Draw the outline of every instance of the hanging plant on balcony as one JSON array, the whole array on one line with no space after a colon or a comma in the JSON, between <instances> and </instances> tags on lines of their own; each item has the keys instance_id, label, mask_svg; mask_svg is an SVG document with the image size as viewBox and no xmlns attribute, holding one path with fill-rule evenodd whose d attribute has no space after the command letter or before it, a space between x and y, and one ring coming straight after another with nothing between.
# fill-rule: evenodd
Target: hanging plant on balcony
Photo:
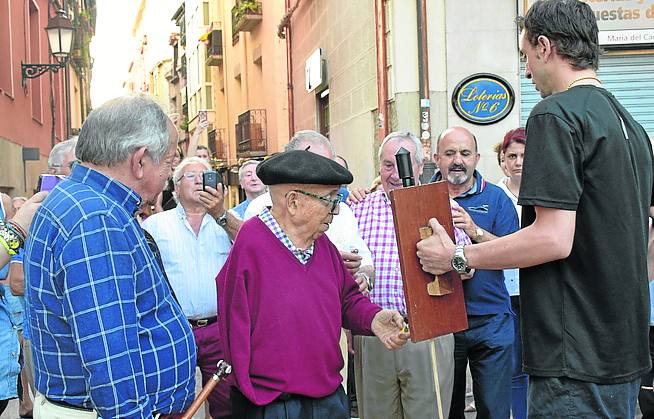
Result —
<instances>
[{"instance_id":1,"label":"hanging plant on balcony","mask_svg":"<svg viewBox=\"0 0 654 419\"><path fill-rule=\"evenodd\" d=\"M253 0L243 0L236 5L236 11L235 16L237 21L243 16L247 14L261 14L261 3Z\"/></svg>"}]
</instances>

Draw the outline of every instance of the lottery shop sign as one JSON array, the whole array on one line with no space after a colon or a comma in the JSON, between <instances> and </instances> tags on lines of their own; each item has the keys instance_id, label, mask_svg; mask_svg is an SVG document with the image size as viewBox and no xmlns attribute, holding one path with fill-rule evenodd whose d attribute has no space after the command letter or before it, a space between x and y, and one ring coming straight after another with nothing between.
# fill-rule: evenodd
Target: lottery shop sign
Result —
<instances>
[{"instance_id":1,"label":"lottery shop sign","mask_svg":"<svg viewBox=\"0 0 654 419\"><path fill-rule=\"evenodd\" d=\"M466 78L457 85L452 94L452 104L457 114L463 119L469 122L480 125L485 125L495 123L505 118L511 111L514 105L515 97L513 90L508 82L502 78L496 75L485 73L477 73Z\"/></svg>"}]
</instances>

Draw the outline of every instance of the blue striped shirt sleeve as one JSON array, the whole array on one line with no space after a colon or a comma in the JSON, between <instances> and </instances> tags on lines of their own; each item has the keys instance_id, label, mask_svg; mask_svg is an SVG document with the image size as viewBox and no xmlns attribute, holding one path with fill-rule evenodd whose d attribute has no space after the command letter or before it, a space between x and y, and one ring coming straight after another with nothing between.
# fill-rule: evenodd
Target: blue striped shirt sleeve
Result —
<instances>
[{"instance_id":1,"label":"blue striped shirt sleeve","mask_svg":"<svg viewBox=\"0 0 654 419\"><path fill-rule=\"evenodd\" d=\"M62 271L60 277L65 278L64 289L64 313L71 328L89 387L89 394L94 406L102 417L152 417L151 404L146 391L145 376L138 336L138 312L136 304L136 290L135 275L138 270L131 255L133 250L125 239L127 226L118 224L111 216L95 215L79 224L79 228L70 237L60 254Z\"/></svg>"}]
</instances>

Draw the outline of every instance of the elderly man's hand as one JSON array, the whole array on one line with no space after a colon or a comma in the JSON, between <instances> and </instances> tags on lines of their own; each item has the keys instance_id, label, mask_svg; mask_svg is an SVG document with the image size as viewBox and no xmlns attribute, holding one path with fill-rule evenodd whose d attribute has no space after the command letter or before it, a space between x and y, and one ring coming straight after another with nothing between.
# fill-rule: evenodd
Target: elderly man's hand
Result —
<instances>
[{"instance_id":1,"label":"elderly man's hand","mask_svg":"<svg viewBox=\"0 0 654 419\"><path fill-rule=\"evenodd\" d=\"M26 232L28 231L33 217L36 211L40 206L47 196L49 192L38 192L24 203L22 207L17 211L13 218L13 221L19 224Z\"/></svg>"},{"instance_id":2,"label":"elderly man's hand","mask_svg":"<svg viewBox=\"0 0 654 419\"><path fill-rule=\"evenodd\" d=\"M377 313L373 319L371 327L373 332L377 336L387 349L392 350L402 347L410 337L409 333L403 331L404 327L404 319L397 310L382 310Z\"/></svg>"},{"instance_id":3,"label":"elderly man's hand","mask_svg":"<svg viewBox=\"0 0 654 419\"><path fill-rule=\"evenodd\" d=\"M344 263L349 272L352 274L356 273L361 265L362 257L356 253L352 252L340 251L341 256Z\"/></svg>"},{"instance_id":4,"label":"elderly man's hand","mask_svg":"<svg viewBox=\"0 0 654 419\"><path fill-rule=\"evenodd\" d=\"M366 296L370 295L369 294L368 285L366 279L364 275L356 275L355 273L354 278L356 283L357 283L359 291L360 292Z\"/></svg>"},{"instance_id":5,"label":"elderly man's hand","mask_svg":"<svg viewBox=\"0 0 654 419\"><path fill-rule=\"evenodd\" d=\"M209 186L206 187L206 191L200 191L199 196L200 201L210 215L215 219L219 218L225 211L224 206L224 196L222 190L222 184L219 183L218 186L219 189L217 190Z\"/></svg>"},{"instance_id":6,"label":"elderly man's hand","mask_svg":"<svg viewBox=\"0 0 654 419\"><path fill-rule=\"evenodd\" d=\"M428 221L433 231L433 235L417 243L417 255L424 271L437 275L439 275L452 270L451 261L455 248L454 244L445 230L442 226L436 219L433 218Z\"/></svg>"},{"instance_id":7,"label":"elderly man's hand","mask_svg":"<svg viewBox=\"0 0 654 419\"><path fill-rule=\"evenodd\" d=\"M365 199L367 195L371 193L370 189L366 189L358 187L350 187L350 193L346 201L347 205L352 205L357 204Z\"/></svg>"}]
</instances>

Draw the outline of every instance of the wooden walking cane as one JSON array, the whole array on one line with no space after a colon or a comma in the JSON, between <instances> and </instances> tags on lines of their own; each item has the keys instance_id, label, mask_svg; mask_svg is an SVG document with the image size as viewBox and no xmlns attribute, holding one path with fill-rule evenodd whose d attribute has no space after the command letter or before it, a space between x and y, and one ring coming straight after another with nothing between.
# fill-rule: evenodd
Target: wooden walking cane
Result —
<instances>
[{"instance_id":1,"label":"wooden walking cane","mask_svg":"<svg viewBox=\"0 0 654 419\"><path fill-rule=\"evenodd\" d=\"M183 416L182 419L191 419L208 397L211 392L220 381L232 372L232 367L228 363L221 359L217 364L218 371L214 373L212 377L203 388L201 392Z\"/></svg>"}]
</instances>

